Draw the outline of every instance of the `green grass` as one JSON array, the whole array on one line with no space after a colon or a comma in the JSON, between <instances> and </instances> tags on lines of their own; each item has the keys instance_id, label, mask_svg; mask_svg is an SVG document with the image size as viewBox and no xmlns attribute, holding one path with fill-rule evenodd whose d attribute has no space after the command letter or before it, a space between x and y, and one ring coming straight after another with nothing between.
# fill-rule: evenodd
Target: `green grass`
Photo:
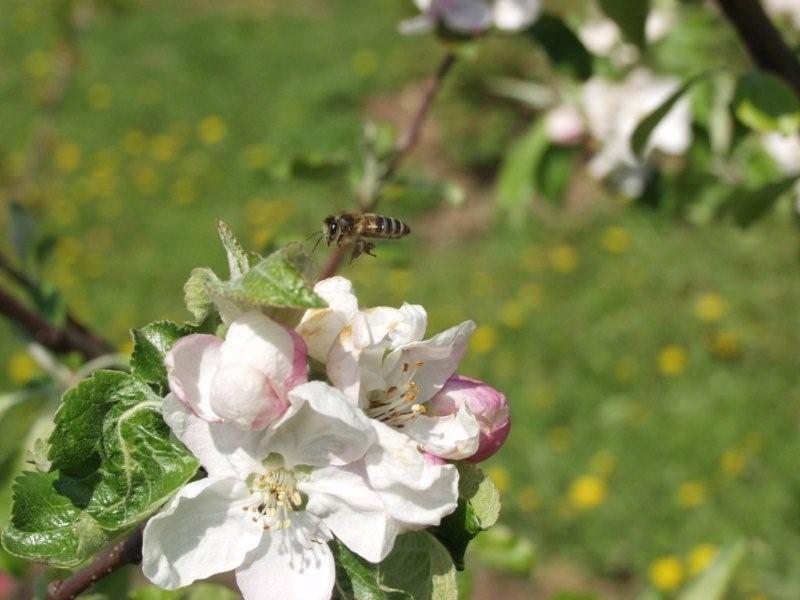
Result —
<instances>
[{"instance_id":1,"label":"green grass","mask_svg":"<svg viewBox=\"0 0 800 600\"><path fill-rule=\"evenodd\" d=\"M800 457L798 372L800 337L795 226L778 216L745 233L725 226L690 229L634 208L514 230L502 226L442 248L412 238L392 248L380 247L378 260L363 259L349 269L364 304L418 302L427 306L433 332L469 317L483 326L462 372L487 380L506 392L512 404L513 431L505 450L487 466L508 475L503 520L536 542L543 563L562 558L597 576L613 579L626 571L645 582L649 563L664 554L684 555L699 543L721 544L744 537L754 543L738 579L739 594L765 592L772 598L794 598L800 588ZM121 345L129 327L158 318L184 318L181 287L192 267L208 264L222 273L224 257L215 237L214 219L225 218L251 247L307 236L327 213L350 206L345 176L314 179L287 177L282 161L293 156L356 156L365 104L374 95L396 92L430 72L442 51L429 41L396 37L393 26L407 11L402 2L380 1L374 9L346 0L256 11L211 10L212 2L149 2L122 14L102 14L86 29L81 69L56 120L59 140L80 146L80 167L65 174L49 162L28 200L45 230L62 236L46 276L61 286L78 314ZM35 51L53 49L52 28L43 9L9 0L9 18L0 21L0 133L6 173L35 130L35 100L44 83L29 73ZM605 482L607 497L594 509L579 511L568 501L571 482L591 473ZM707 325L694 316L694 304L701 293L717 293L728 306L720 322ZM686 367L672 378L659 373L658 354L669 344L686 350ZM197 135L198 124L210 115L223 119L227 133L219 143L206 146ZM609 225L622 226L632 241L623 253L608 252L601 241ZM680 485L699 481L708 495L696 508L682 507L676 499ZM721 330L735 336L741 351L736 357L721 356L708 341ZM7 323L0 323L0 365L22 348ZM445 104L478 121L482 113L465 109L457 70ZM96 111L87 97L99 83L112 93L109 107ZM456 150L449 156L486 162L482 145ZM394 202L387 209L414 222L421 208ZM159 146L176 145L175 157L158 160ZM260 152L264 161L256 170L245 165L246 157ZM138 146L133 131L144 133L146 144ZM475 65L460 71L474 78Z\"/></svg>"}]
</instances>

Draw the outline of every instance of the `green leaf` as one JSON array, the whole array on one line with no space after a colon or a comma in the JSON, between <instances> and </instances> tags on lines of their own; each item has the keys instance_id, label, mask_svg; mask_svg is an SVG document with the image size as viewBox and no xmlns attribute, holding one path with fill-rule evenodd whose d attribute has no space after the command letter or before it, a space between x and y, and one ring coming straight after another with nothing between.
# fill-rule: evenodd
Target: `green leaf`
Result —
<instances>
[{"instance_id":1,"label":"green leaf","mask_svg":"<svg viewBox=\"0 0 800 600\"><path fill-rule=\"evenodd\" d=\"M650 0L599 0L599 4L604 13L618 25L624 38L642 50L646 44L646 23L650 7Z\"/></svg>"},{"instance_id":2,"label":"green leaf","mask_svg":"<svg viewBox=\"0 0 800 600\"><path fill-rule=\"evenodd\" d=\"M246 253L230 228L225 222L218 220L217 224L219 236L226 251L230 274L230 279L236 279L240 277L249 270L249 262Z\"/></svg>"},{"instance_id":3,"label":"green leaf","mask_svg":"<svg viewBox=\"0 0 800 600\"><path fill-rule=\"evenodd\" d=\"M513 222L522 223L526 209L533 196L534 188L534 173L539 162L544 154L549 143L543 122L539 119L521 139L514 143L504 158L497 180L496 196L499 207L508 213Z\"/></svg>"},{"instance_id":4,"label":"green leaf","mask_svg":"<svg viewBox=\"0 0 800 600\"><path fill-rule=\"evenodd\" d=\"M356 598L360 600L388 600L389 596L387 592L380 587L377 578L377 566L362 559L353 553L343 544L338 540L333 540L330 545L335 558L336 566L336 582L335 587L339 597L343 599Z\"/></svg>"},{"instance_id":5,"label":"green leaf","mask_svg":"<svg viewBox=\"0 0 800 600\"><path fill-rule=\"evenodd\" d=\"M689 78L674 92L656 108L640 121L635 130L631 138L631 148L635 155L639 157L643 157L648 142L653 132L686 92L697 82L709 76L710 72L707 71L693 76Z\"/></svg>"},{"instance_id":6,"label":"green leaf","mask_svg":"<svg viewBox=\"0 0 800 600\"><path fill-rule=\"evenodd\" d=\"M66 568L74 567L101 548L109 541L109 536L94 519L72 503L70 499L56 490L55 483L59 477L59 473L26 472L18 477L14 484L14 506L11 522L3 531L2 542L7 551L17 556Z\"/></svg>"},{"instance_id":7,"label":"green leaf","mask_svg":"<svg viewBox=\"0 0 800 600\"><path fill-rule=\"evenodd\" d=\"M377 568L381 588L406 592L415 600L457 600L458 596L454 564L448 552L434 536L423 530L399 536L391 553Z\"/></svg>"},{"instance_id":8,"label":"green leaf","mask_svg":"<svg viewBox=\"0 0 800 600\"><path fill-rule=\"evenodd\" d=\"M11 202L8 206L8 222L9 236L8 238L15 253L21 263L26 264L30 254L31 247L33 242L36 226L35 219L29 208L16 202Z\"/></svg>"},{"instance_id":9,"label":"green leaf","mask_svg":"<svg viewBox=\"0 0 800 600\"><path fill-rule=\"evenodd\" d=\"M177 340L193 332L192 328L179 325L170 321L158 321L132 331L134 346L131 358L131 373L147 382L165 389L167 384L167 373L164 361L166 355Z\"/></svg>"},{"instance_id":10,"label":"green leaf","mask_svg":"<svg viewBox=\"0 0 800 600\"><path fill-rule=\"evenodd\" d=\"M800 125L800 102L791 89L784 81L771 74L760 71L753 71L739 78L733 102L734 112L739 120L747 126L760 132L779 131L788 135L796 133Z\"/></svg>"},{"instance_id":11,"label":"green leaf","mask_svg":"<svg viewBox=\"0 0 800 600\"><path fill-rule=\"evenodd\" d=\"M193 315L198 323L202 321L214 312L215 306L212 299L211 290L223 285L220 279L208 268L196 268L192 270L189 278L184 286L184 297L187 308Z\"/></svg>"},{"instance_id":12,"label":"green leaf","mask_svg":"<svg viewBox=\"0 0 800 600\"><path fill-rule=\"evenodd\" d=\"M122 372L98 371L64 396L64 400L55 417L55 429L50 438L50 458L53 469L59 469L64 476L60 490L85 509L105 529L116 530L135 524L150 514L195 474L200 463L181 446L172 440L169 428L160 415L161 400L144 381Z\"/></svg>"},{"instance_id":13,"label":"green leaf","mask_svg":"<svg viewBox=\"0 0 800 600\"><path fill-rule=\"evenodd\" d=\"M10 467L13 462L15 466L25 441L25 435L33 426L37 420L50 405L51 401L57 397L54 387L37 385L30 387L14 393L3 395L0 399L0 464L2 476L4 481L8 471L15 472L17 467Z\"/></svg>"},{"instance_id":14,"label":"green leaf","mask_svg":"<svg viewBox=\"0 0 800 600\"><path fill-rule=\"evenodd\" d=\"M440 540L449 551L455 565L461 571L464 567L464 555L469 544L478 534L494 525L499 517L500 507L499 493L490 479L477 467L470 463L456 463L459 471L459 497L457 509L442 520L439 526L431 529L432 533Z\"/></svg>"},{"instance_id":15,"label":"green leaf","mask_svg":"<svg viewBox=\"0 0 800 600\"><path fill-rule=\"evenodd\" d=\"M498 525L480 535L473 544L474 553L480 561L493 569L511 573L525 574L530 572L536 563L536 553L535 548L528 538L516 535L509 527Z\"/></svg>"},{"instance_id":16,"label":"green leaf","mask_svg":"<svg viewBox=\"0 0 800 600\"><path fill-rule=\"evenodd\" d=\"M580 155L581 149L574 147L566 147L554 145L549 145L540 160L535 173L535 187L540 195L554 204L558 204L562 201L573 178L576 162Z\"/></svg>"},{"instance_id":17,"label":"green leaf","mask_svg":"<svg viewBox=\"0 0 800 600\"><path fill-rule=\"evenodd\" d=\"M245 275L216 290L221 294L229 298L256 306L305 309L310 308L324 308L327 304L311 290L287 252L280 249L258 262Z\"/></svg>"},{"instance_id":18,"label":"green leaf","mask_svg":"<svg viewBox=\"0 0 800 600\"><path fill-rule=\"evenodd\" d=\"M537 20L527 31L542 48L555 66L573 77L584 81L592 77L592 57L579 38L561 18L545 12Z\"/></svg>"},{"instance_id":19,"label":"green leaf","mask_svg":"<svg viewBox=\"0 0 800 600\"><path fill-rule=\"evenodd\" d=\"M679 596L679 600L721 600L725 595L731 581L732 577L745 554L745 543L740 541L722 548L713 562L693 584Z\"/></svg>"},{"instance_id":20,"label":"green leaf","mask_svg":"<svg viewBox=\"0 0 800 600\"><path fill-rule=\"evenodd\" d=\"M721 217L731 213L738 225L742 227L747 227L751 225L769 212L779 199L793 188L799 177L794 176L753 189L742 188L734 190L722 201L719 213Z\"/></svg>"}]
</instances>

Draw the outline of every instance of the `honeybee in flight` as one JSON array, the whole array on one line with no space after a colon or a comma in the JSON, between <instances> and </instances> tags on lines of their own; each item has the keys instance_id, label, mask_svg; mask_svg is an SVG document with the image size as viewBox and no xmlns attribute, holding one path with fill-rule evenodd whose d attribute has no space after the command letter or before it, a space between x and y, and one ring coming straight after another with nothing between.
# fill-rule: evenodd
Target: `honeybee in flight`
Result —
<instances>
[{"instance_id":1,"label":"honeybee in flight","mask_svg":"<svg viewBox=\"0 0 800 600\"><path fill-rule=\"evenodd\" d=\"M411 231L409 225L397 218L368 213L364 214L348 213L342 213L337 216L331 215L324 220L322 234L320 239L324 238L328 246L335 241L339 247L354 244L354 248L351 261L363 254L375 256L372 251L375 247L374 243L362 238L385 239L397 239L407 236Z\"/></svg>"}]
</instances>

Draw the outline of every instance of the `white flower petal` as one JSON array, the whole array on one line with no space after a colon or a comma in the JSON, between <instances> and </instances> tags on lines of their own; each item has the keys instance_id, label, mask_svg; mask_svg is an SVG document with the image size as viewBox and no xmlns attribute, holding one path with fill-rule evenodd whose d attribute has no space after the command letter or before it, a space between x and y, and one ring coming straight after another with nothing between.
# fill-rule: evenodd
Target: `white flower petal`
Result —
<instances>
[{"instance_id":1,"label":"white flower petal","mask_svg":"<svg viewBox=\"0 0 800 600\"><path fill-rule=\"evenodd\" d=\"M417 35L431 32L436 27L436 21L429 15L424 14L401 21L398 25L398 32L403 35Z\"/></svg>"},{"instance_id":2,"label":"white flower petal","mask_svg":"<svg viewBox=\"0 0 800 600\"><path fill-rule=\"evenodd\" d=\"M485 0L432 0L431 11L442 18L449 29L463 34L476 34L481 33L491 27L493 17L492 10Z\"/></svg>"},{"instance_id":3,"label":"white flower petal","mask_svg":"<svg viewBox=\"0 0 800 600\"><path fill-rule=\"evenodd\" d=\"M379 496L368 485L363 464L357 463L346 467L328 467L312 470L308 480L302 481L301 489L308 494L307 511L323 519L327 527L350 549L374 564L385 558L393 548L396 537L399 533L398 523L391 518Z\"/></svg>"},{"instance_id":4,"label":"white flower petal","mask_svg":"<svg viewBox=\"0 0 800 600\"><path fill-rule=\"evenodd\" d=\"M452 460L464 459L473 455L477 451L480 435L480 425L465 403L453 414L445 416L431 416L419 415L403 428L403 433L421 443L425 451L440 457Z\"/></svg>"},{"instance_id":5,"label":"white flower petal","mask_svg":"<svg viewBox=\"0 0 800 600\"><path fill-rule=\"evenodd\" d=\"M307 310L303 316L300 323L297 327L297 331L306 343L309 355L316 360L324 363L333 343L340 332L354 316L358 310L358 303L353 291L352 282L342 277L334 277L317 282L313 290L328 303L328 308Z\"/></svg>"},{"instance_id":6,"label":"white flower petal","mask_svg":"<svg viewBox=\"0 0 800 600\"><path fill-rule=\"evenodd\" d=\"M303 465L319 466L348 464L361 458L374 440L374 434L369 419L338 390L323 382L313 381L297 387L290 392L290 399L307 403L294 416L276 430L272 437L265 441L268 451L280 453L288 466Z\"/></svg>"},{"instance_id":7,"label":"white flower petal","mask_svg":"<svg viewBox=\"0 0 800 600\"><path fill-rule=\"evenodd\" d=\"M522 29L533 23L538 17L541 10L540 0L495 0L494 5L494 20L495 24L499 29L513 31Z\"/></svg>"},{"instance_id":8,"label":"white flower petal","mask_svg":"<svg viewBox=\"0 0 800 600\"><path fill-rule=\"evenodd\" d=\"M194 334L179 339L168 353L165 359L170 389L181 401L203 419L210 421L220 420L211 407L210 400L211 381L216 371L220 357L220 351L223 341L216 336L204 334Z\"/></svg>"},{"instance_id":9,"label":"white flower petal","mask_svg":"<svg viewBox=\"0 0 800 600\"><path fill-rule=\"evenodd\" d=\"M163 589L175 589L215 574L231 570L241 565L248 553L259 544L263 531L259 525L252 524L243 508L248 503L249 491L243 481L233 478L218 479L208 478L187 484L161 512L151 518L144 530L142 569L146 577Z\"/></svg>"},{"instance_id":10,"label":"white flower petal","mask_svg":"<svg viewBox=\"0 0 800 600\"><path fill-rule=\"evenodd\" d=\"M437 525L442 518L455 510L458 496L458 473L454 465L438 465L426 459L419 450L416 443L407 436L394 430L380 422L372 420L379 442L372 446L365 456L366 471L370 485L379 495L392 516L405 525L408 530Z\"/></svg>"},{"instance_id":11,"label":"white flower petal","mask_svg":"<svg viewBox=\"0 0 800 600\"><path fill-rule=\"evenodd\" d=\"M425 341L408 344L401 349L395 351L386 358L387 364L396 363L395 374L385 376L389 381L403 381L406 363L413 369L417 363L422 363L412 379L421 388L417 398L417 402L425 402L438 392L447 380L456 370L466 351L469 337L475 329L475 322L466 321ZM395 353L401 353L399 360Z\"/></svg>"},{"instance_id":12,"label":"white flower petal","mask_svg":"<svg viewBox=\"0 0 800 600\"><path fill-rule=\"evenodd\" d=\"M245 563L236 572L236 580L244 600L330 600L335 578L335 566L333 556L325 541L308 541L294 523L292 527L277 530L263 536L261 544L248 557Z\"/></svg>"},{"instance_id":13,"label":"white flower petal","mask_svg":"<svg viewBox=\"0 0 800 600\"><path fill-rule=\"evenodd\" d=\"M264 437L263 433L240 428L232 423L209 423L195 415L180 402L172 393L164 398L162 405L162 416L179 440L198 458L210 477L221 477L234 476L244 479L250 474L262 470L261 461L266 455L259 454L259 445Z\"/></svg>"}]
</instances>

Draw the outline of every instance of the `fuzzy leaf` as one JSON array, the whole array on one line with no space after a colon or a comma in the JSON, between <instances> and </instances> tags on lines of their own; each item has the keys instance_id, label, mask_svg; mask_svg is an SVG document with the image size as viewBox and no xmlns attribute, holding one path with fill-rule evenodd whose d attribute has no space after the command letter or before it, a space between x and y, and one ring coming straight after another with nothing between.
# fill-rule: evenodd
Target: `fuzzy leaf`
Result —
<instances>
[{"instance_id":1,"label":"fuzzy leaf","mask_svg":"<svg viewBox=\"0 0 800 600\"><path fill-rule=\"evenodd\" d=\"M150 514L195 474L199 464L184 448L171 439L170 431L160 415L161 401L142 380L124 373L100 370L67 393L55 419L56 426L51 436L49 457L53 467L72 480L79 480L82 486L63 485L62 491L91 515L104 529L115 530L135 524Z\"/></svg>"},{"instance_id":2,"label":"fuzzy leaf","mask_svg":"<svg viewBox=\"0 0 800 600\"><path fill-rule=\"evenodd\" d=\"M163 389L166 389L167 373L164 358L176 341L193 332L190 328L182 326L170 321L158 321L132 331L134 347L131 359L131 373L149 383L157 385Z\"/></svg>"},{"instance_id":3,"label":"fuzzy leaf","mask_svg":"<svg viewBox=\"0 0 800 600\"><path fill-rule=\"evenodd\" d=\"M394 548L387 558L377 567L378 579L384 589L401 590L406 593L414 600L456 600L458 596L454 564L446 548L439 543L434 536L424 531L405 534L397 538Z\"/></svg>"},{"instance_id":4,"label":"fuzzy leaf","mask_svg":"<svg viewBox=\"0 0 800 600\"><path fill-rule=\"evenodd\" d=\"M66 568L74 567L98 550L109 541L109 534L102 530L94 519L72 503L71 499L56 490L55 483L59 477L59 473L26 472L19 476L14 483L14 507L10 524L3 531L2 542L6 550L17 556Z\"/></svg>"},{"instance_id":5,"label":"fuzzy leaf","mask_svg":"<svg viewBox=\"0 0 800 600\"><path fill-rule=\"evenodd\" d=\"M240 277L249 270L249 262L246 253L230 228L225 222L218 220L217 224L219 236L226 251L230 274L230 278L233 280Z\"/></svg>"},{"instance_id":6,"label":"fuzzy leaf","mask_svg":"<svg viewBox=\"0 0 800 600\"><path fill-rule=\"evenodd\" d=\"M331 544L331 550L333 551L336 563L336 589L340 598L357 598L361 600L389 600L389 594L379 586L377 579L377 567L354 554L343 544L338 540L334 540Z\"/></svg>"},{"instance_id":7,"label":"fuzzy leaf","mask_svg":"<svg viewBox=\"0 0 800 600\"><path fill-rule=\"evenodd\" d=\"M650 7L650 0L599 0L600 6L604 13L618 25L625 39L642 50L646 44L646 23Z\"/></svg>"},{"instance_id":8,"label":"fuzzy leaf","mask_svg":"<svg viewBox=\"0 0 800 600\"><path fill-rule=\"evenodd\" d=\"M459 499L457 509L442 520L440 525L430 530L448 549L457 569L464 570L464 555L469 544L480 532L494 525L499 517L500 507L499 493L489 478L477 467L469 463L458 463L459 475Z\"/></svg>"},{"instance_id":9,"label":"fuzzy leaf","mask_svg":"<svg viewBox=\"0 0 800 600\"><path fill-rule=\"evenodd\" d=\"M184 297L187 308L194 316L197 322L204 320L214 311L214 305L210 290L222 285L222 283L216 275L209 268L197 268L192 270L191 274L184 287Z\"/></svg>"}]
</instances>

